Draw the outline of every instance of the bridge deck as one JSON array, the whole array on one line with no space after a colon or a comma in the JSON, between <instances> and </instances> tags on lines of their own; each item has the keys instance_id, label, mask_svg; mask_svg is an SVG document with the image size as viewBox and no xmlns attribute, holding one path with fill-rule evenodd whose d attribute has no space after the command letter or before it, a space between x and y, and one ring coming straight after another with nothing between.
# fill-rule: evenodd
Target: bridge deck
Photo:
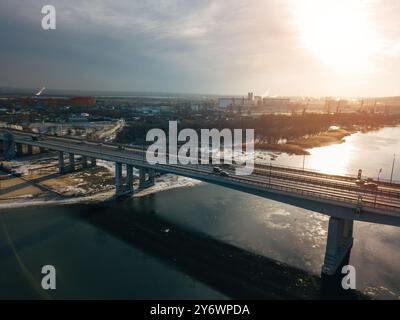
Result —
<instances>
[{"instance_id":1,"label":"bridge deck","mask_svg":"<svg viewBox=\"0 0 400 320\"><path fill-rule=\"evenodd\" d=\"M223 186L302 207L332 216L336 216L349 219L396 225L400 225L400 184L386 182L380 183L378 191L366 190L357 186L354 177L332 175L311 171L256 163L254 173L248 176L236 176L233 168L225 170L230 173L230 177L223 177L212 172L212 165L150 165L145 159L145 151L141 148L125 146L121 149L117 144L91 142L73 138L50 136L42 136L36 140L31 139L37 134L8 129L12 133L15 142L100 159L154 169L163 172L176 174ZM357 214L355 209L361 206L361 213ZM358 199L362 196L362 202Z\"/></svg>"}]
</instances>

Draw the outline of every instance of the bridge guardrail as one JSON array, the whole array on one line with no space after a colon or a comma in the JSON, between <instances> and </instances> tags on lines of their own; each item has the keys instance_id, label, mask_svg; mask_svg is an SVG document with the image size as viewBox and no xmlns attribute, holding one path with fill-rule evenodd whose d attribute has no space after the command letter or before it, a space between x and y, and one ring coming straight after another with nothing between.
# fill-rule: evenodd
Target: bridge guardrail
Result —
<instances>
[{"instance_id":1,"label":"bridge guardrail","mask_svg":"<svg viewBox=\"0 0 400 320\"><path fill-rule=\"evenodd\" d=\"M382 196L385 196L391 198L400 198L400 192L398 192L387 190L378 189L377 193L373 190L363 189L355 185L354 186L342 184L336 182L317 180L311 178L305 177L297 177L289 176L279 172L275 171L273 174L271 171L271 177L281 177L279 178L295 181L313 183L324 186L332 187L338 189L345 189L363 193L375 195L376 193ZM269 178L270 174L266 172L260 171L260 169L254 169L255 174L256 173Z\"/></svg>"},{"instance_id":2,"label":"bridge guardrail","mask_svg":"<svg viewBox=\"0 0 400 320\"><path fill-rule=\"evenodd\" d=\"M315 197L323 199L332 200L343 202L349 204L354 204L354 209L358 204L358 200L354 198L344 196L340 196L312 191L308 191L300 188L283 186L281 185L258 182L241 177L240 179L235 178L231 177L223 177L223 179L238 182L242 182L246 179L246 183L253 185L265 187L263 188L267 189L275 189L275 190L288 192L305 196ZM371 200L362 201L363 207L374 208L380 208L394 212L400 212L400 207L389 205L377 203ZM177 167L179 168L175 168L182 171L190 171L190 170ZM213 173L209 173L208 175L213 175Z\"/></svg>"}]
</instances>

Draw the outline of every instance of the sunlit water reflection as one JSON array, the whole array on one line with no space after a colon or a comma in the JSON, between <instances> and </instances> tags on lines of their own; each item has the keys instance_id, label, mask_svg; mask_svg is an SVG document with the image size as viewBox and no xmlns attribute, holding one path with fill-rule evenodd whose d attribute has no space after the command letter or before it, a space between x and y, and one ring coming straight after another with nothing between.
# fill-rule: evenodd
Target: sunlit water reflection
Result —
<instances>
[{"instance_id":1,"label":"sunlit water reflection","mask_svg":"<svg viewBox=\"0 0 400 320\"><path fill-rule=\"evenodd\" d=\"M400 180L400 127L388 127L380 130L366 133L357 133L345 138L345 143L315 148L308 150L312 154L304 157L284 154L280 154L273 164L285 165L299 168L303 168L303 160L305 169L315 170L333 174L345 174L356 175L359 168L362 169L364 174L376 179L381 167L383 169L380 177L383 179L390 179L391 172L393 161L393 156L397 153L398 159L393 176L395 179ZM265 152L261 160L269 162L270 158Z\"/></svg>"}]
</instances>

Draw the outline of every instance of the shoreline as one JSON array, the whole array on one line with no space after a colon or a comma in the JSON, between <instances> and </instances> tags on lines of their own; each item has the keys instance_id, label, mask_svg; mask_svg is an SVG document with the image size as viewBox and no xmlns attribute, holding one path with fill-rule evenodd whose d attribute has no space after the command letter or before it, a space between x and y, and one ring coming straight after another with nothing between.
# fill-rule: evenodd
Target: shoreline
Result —
<instances>
[{"instance_id":1,"label":"shoreline","mask_svg":"<svg viewBox=\"0 0 400 320\"><path fill-rule=\"evenodd\" d=\"M322 133L313 136L303 137L293 139L281 144L263 143L256 143L255 148L261 151L269 152L286 153L289 155L310 155L309 149L317 148L331 145L345 143L345 138L357 133L366 133L376 131L388 127L398 127L391 125L384 126L372 127L355 127L349 128L347 127L335 129L330 129Z\"/></svg>"},{"instance_id":2,"label":"shoreline","mask_svg":"<svg viewBox=\"0 0 400 320\"><path fill-rule=\"evenodd\" d=\"M37 206L58 205L89 204L95 204L101 202L115 200L115 192L113 188L112 189L106 188L107 190L99 191L89 195L83 196L75 196L58 194L53 190L51 190L52 195L44 195L39 194L36 198L31 194L25 194L20 196L1 199L0 197L0 213L3 210ZM147 196L156 193L174 189L190 187L201 184L203 182L197 180L188 178L171 175L166 175L156 179L156 184L152 187L137 192L130 196L126 196L126 198L138 198ZM29 187L35 187L33 182ZM60 176L61 180L66 177ZM66 187L74 188L72 185ZM71 181L70 177L65 178Z\"/></svg>"}]
</instances>

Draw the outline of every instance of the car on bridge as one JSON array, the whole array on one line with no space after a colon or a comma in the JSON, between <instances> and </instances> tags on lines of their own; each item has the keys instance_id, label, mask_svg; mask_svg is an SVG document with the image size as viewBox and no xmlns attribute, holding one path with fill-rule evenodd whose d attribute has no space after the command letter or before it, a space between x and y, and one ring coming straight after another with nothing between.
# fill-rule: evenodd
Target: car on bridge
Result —
<instances>
[{"instance_id":1,"label":"car on bridge","mask_svg":"<svg viewBox=\"0 0 400 320\"><path fill-rule=\"evenodd\" d=\"M368 180L357 179L355 182L355 184L361 188L368 190L378 190L378 184L372 181L374 180L370 178L366 179Z\"/></svg>"},{"instance_id":2,"label":"car on bridge","mask_svg":"<svg viewBox=\"0 0 400 320\"><path fill-rule=\"evenodd\" d=\"M370 182L366 182L368 183L364 183L363 188L369 190L374 190L374 191L378 190L378 185L376 183Z\"/></svg>"},{"instance_id":3,"label":"car on bridge","mask_svg":"<svg viewBox=\"0 0 400 320\"><path fill-rule=\"evenodd\" d=\"M229 173L225 171L218 167L213 167L213 173L218 174L225 177L229 177L230 175Z\"/></svg>"},{"instance_id":4,"label":"car on bridge","mask_svg":"<svg viewBox=\"0 0 400 320\"><path fill-rule=\"evenodd\" d=\"M224 177L228 177L231 175L229 173L225 171L221 171L220 174L220 175Z\"/></svg>"},{"instance_id":5,"label":"car on bridge","mask_svg":"<svg viewBox=\"0 0 400 320\"><path fill-rule=\"evenodd\" d=\"M363 186L365 183L365 181L361 179L357 179L356 181L355 179L355 184L358 186Z\"/></svg>"},{"instance_id":6,"label":"car on bridge","mask_svg":"<svg viewBox=\"0 0 400 320\"><path fill-rule=\"evenodd\" d=\"M222 170L221 168L217 167L213 167L213 172L219 174L221 174Z\"/></svg>"}]
</instances>

